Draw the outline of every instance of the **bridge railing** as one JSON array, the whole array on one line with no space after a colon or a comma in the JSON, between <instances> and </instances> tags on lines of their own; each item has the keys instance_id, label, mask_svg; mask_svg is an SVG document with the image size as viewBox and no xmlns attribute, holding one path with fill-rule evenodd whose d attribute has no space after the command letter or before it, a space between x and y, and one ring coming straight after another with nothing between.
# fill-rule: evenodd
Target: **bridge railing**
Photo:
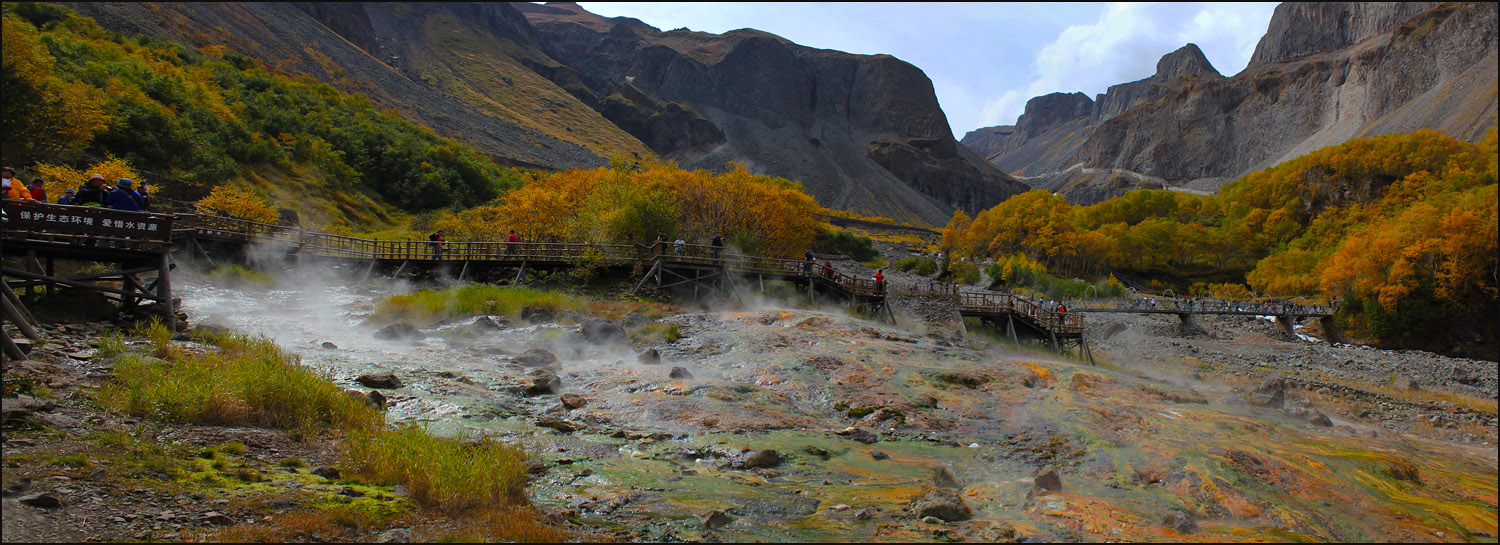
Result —
<instances>
[{"instance_id":1,"label":"bridge railing","mask_svg":"<svg viewBox=\"0 0 1500 545\"><path fill-rule=\"evenodd\" d=\"M960 310L972 312L1010 312L1026 317L1044 329L1058 333L1071 334L1082 333L1084 327L1081 315L1049 310L1026 298L1010 294L966 293L959 293Z\"/></svg>"},{"instance_id":2,"label":"bridge railing","mask_svg":"<svg viewBox=\"0 0 1500 545\"><path fill-rule=\"evenodd\" d=\"M657 243L650 246L644 246L646 259L662 259L670 262L721 265L739 274L759 274L786 277L806 277L817 278L836 284L850 293L863 296L883 294L887 286L877 283L871 278L863 278L834 271L830 273L818 265L802 260L775 258L735 253L709 245L685 244L679 246L674 243Z\"/></svg>"},{"instance_id":3,"label":"bridge railing","mask_svg":"<svg viewBox=\"0 0 1500 545\"><path fill-rule=\"evenodd\" d=\"M1281 315L1288 314L1307 316L1332 315L1337 309L1331 305L1323 302L1303 302L1272 300L1199 299L1193 298L1138 297L1128 298L1088 299L1076 299L1065 302L1068 308L1084 311L1159 312L1246 314Z\"/></svg>"},{"instance_id":4,"label":"bridge railing","mask_svg":"<svg viewBox=\"0 0 1500 545\"><path fill-rule=\"evenodd\" d=\"M4 221L3 236L9 240L24 240L76 246L153 253L170 251L174 217L170 214L124 211L98 207L48 204L32 201L0 200Z\"/></svg>"}]
</instances>

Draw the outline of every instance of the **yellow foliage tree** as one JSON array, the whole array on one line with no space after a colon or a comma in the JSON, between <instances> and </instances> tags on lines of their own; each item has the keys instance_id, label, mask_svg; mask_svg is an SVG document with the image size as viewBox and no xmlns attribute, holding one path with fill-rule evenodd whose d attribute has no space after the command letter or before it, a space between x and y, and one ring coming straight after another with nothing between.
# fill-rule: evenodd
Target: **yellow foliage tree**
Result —
<instances>
[{"instance_id":1,"label":"yellow foliage tree","mask_svg":"<svg viewBox=\"0 0 1500 545\"><path fill-rule=\"evenodd\" d=\"M226 185L214 187L209 195L196 203L198 213L208 215L219 215L263 223L275 223L279 218L279 210L264 199L252 193Z\"/></svg>"}]
</instances>

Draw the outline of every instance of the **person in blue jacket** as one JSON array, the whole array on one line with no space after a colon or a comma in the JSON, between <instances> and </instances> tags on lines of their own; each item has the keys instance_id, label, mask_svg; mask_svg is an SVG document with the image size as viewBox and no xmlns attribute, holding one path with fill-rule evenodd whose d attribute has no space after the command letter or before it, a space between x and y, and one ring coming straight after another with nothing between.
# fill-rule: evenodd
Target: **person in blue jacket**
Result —
<instances>
[{"instance_id":1,"label":"person in blue jacket","mask_svg":"<svg viewBox=\"0 0 1500 545\"><path fill-rule=\"evenodd\" d=\"M140 211L142 207L142 199L140 195L132 189L133 181L127 178L122 178L116 181L116 189L112 191L107 195L105 204L108 208L127 211Z\"/></svg>"}]
</instances>

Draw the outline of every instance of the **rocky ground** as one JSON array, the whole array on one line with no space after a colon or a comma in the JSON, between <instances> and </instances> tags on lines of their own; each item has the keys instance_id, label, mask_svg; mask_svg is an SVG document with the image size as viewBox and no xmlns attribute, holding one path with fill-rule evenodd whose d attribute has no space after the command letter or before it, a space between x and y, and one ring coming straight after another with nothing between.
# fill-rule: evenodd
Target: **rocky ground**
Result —
<instances>
[{"instance_id":1,"label":"rocky ground","mask_svg":"<svg viewBox=\"0 0 1500 545\"><path fill-rule=\"evenodd\" d=\"M444 515L417 510L377 525L348 520L327 524L286 522L308 508L338 506L373 512L404 505L404 490L341 481L328 470L338 462L335 447L325 441L297 441L275 430L205 426L166 426L100 409L92 395L109 378L109 363L93 357L101 335L122 325L97 323L45 327L46 342L32 348L32 361L5 364L3 541L192 541L222 539L225 526L273 525L291 528L280 538L291 541L418 541L436 539L460 524ZM1271 404L1314 425L1372 437L1418 437L1495 459L1497 378L1495 363L1310 341L1280 333L1269 320L1241 317L1200 318L1196 328L1182 328L1175 318L1122 314L1090 316L1087 340L1100 365L1210 391L1231 391L1248 403ZM900 324L938 338L959 339L964 329L947 298L893 291L891 304ZM586 534L592 539L640 540L661 537L617 529ZM893 287L927 284L927 278L886 268L885 275ZM891 261L913 253L906 243L879 243L881 251ZM833 261L842 273L873 274L860 263ZM233 494L206 491L201 482L230 482ZM584 531L555 516L554 523L571 531ZM989 332L968 331L968 340L985 339ZM711 512L703 524L715 525Z\"/></svg>"}]
</instances>

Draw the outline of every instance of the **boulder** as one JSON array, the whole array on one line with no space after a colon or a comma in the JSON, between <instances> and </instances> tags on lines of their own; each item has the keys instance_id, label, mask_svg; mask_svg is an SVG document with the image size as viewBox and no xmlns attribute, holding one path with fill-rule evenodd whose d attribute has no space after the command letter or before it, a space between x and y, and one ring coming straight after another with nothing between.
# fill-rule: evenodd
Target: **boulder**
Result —
<instances>
[{"instance_id":1,"label":"boulder","mask_svg":"<svg viewBox=\"0 0 1500 545\"><path fill-rule=\"evenodd\" d=\"M398 322L385 327L377 331L374 335L375 339L386 340L420 340L426 338L426 335L413 325L403 322Z\"/></svg>"},{"instance_id":2,"label":"boulder","mask_svg":"<svg viewBox=\"0 0 1500 545\"><path fill-rule=\"evenodd\" d=\"M1283 379L1278 378L1263 385L1252 392L1247 396L1253 404L1273 408L1282 408L1285 404L1286 397L1285 392L1286 387Z\"/></svg>"},{"instance_id":3,"label":"boulder","mask_svg":"<svg viewBox=\"0 0 1500 545\"><path fill-rule=\"evenodd\" d=\"M370 388L393 389L400 388L404 386L401 380L392 373L388 372L377 373L361 375L356 378L356 382Z\"/></svg>"},{"instance_id":4,"label":"boulder","mask_svg":"<svg viewBox=\"0 0 1500 545\"><path fill-rule=\"evenodd\" d=\"M538 348L534 348L526 351L519 355L512 358L512 360L526 367L540 367L555 366L559 364L558 356L547 350Z\"/></svg>"},{"instance_id":5,"label":"boulder","mask_svg":"<svg viewBox=\"0 0 1500 545\"><path fill-rule=\"evenodd\" d=\"M1174 509L1163 518L1162 525L1181 533L1195 533L1198 529L1195 518L1190 512L1180 509Z\"/></svg>"},{"instance_id":6,"label":"boulder","mask_svg":"<svg viewBox=\"0 0 1500 545\"><path fill-rule=\"evenodd\" d=\"M625 330L616 321L600 318L585 321L580 331L585 340L594 344L613 344L625 341L627 337Z\"/></svg>"},{"instance_id":7,"label":"boulder","mask_svg":"<svg viewBox=\"0 0 1500 545\"><path fill-rule=\"evenodd\" d=\"M1043 467L1035 476L1033 481L1035 486L1041 489L1051 491L1056 491L1061 490L1062 484L1059 476L1055 468L1051 466Z\"/></svg>"},{"instance_id":8,"label":"boulder","mask_svg":"<svg viewBox=\"0 0 1500 545\"><path fill-rule=\"evenodd\" d=\"M945 488L935 488L927 491L913 501L912 510L917 518L932 517L950 522L970 519L971 510L956 490Z\"/></svg>"},{"instance_id":9,"label":"boulder","mask_svg":"<svg viewBox=\"0 0 1500 545\"><path fill-rule=\"evenodd\" d=\"M661 359L659 351L654 348L649 348L637 355L638 361L643 364L656 364L660 363Z\"/></svg>"},{"instance_id":10,"label":"boulder","mask_svg":"<svg viewBox=\"0 0 1500 545\"><path fill-rule=\"evenodd\" d=\"M873 444L878 441L878 437L869 430L862 428L849 428L836 433L863 444Z\"/></svg>"},{"instance_id":11,"label":"boulder","mask_svg":"<svg viewBox=\"0 0 1500 545\"><path fill-rule=\"evenodd\" d=\"M694 377L689 371L682 367L678 366L672 368L668 376L673 379L693 379Z\"/></svg>"},{"instance_id":12,"label":"boulder","mask_svg":"<svg viewBox=\"0 0 1500 545\"><path fill-rule=\"evenodd\" d=\"M44 493L30 495L21 497L17 500L22 504L40 508L58 508L62 505L59 499L50 494Z\"/></svg>"},{"instance_id":13,"label":"boulder","mask_svg":"<svg viewBox=\"0 0 1500 545\"><path fill-rule=\"evenodd\" d=\"M882 451L872 449L868 451L872 459L877 461L884 460L889 460L890 456Z\"/></svg>"},{"instance_id":14,"label":"boulder","mask_svg":"<svg viewBox=\"0 0 1500 545\"><path fill-rule=\"evenodd\" d=\"M743 469L750 469L774 467L781 463L781 458L778 452L772 449L763 449L765 450L754 451L736 466Z\"/></svg>"},{"instance_id":15,"label":"boulder","mask_svg":"<svg viewBox=\"0 0 1500 545\"><path fill-rule=\"evenodd\" d=\"M489 332L498 331L506 328L508 324L504 323L502 319L498 320L489 316L479 316L473 321L471 325L476 331L483 332Z\"/></svg>"},{"instance_id":16,"label":"boulder","mask_svg":"<svg viewBox=\"0 0 1500 545\"><path fill-rule=\"evenodd\" d=\"M340 478L340 472L334 468L326 466L320 466L310 471L311 474L319 476L329 480L336 480Z\"/></svg>"},{"instance_id":17,"label":"boulder","mask_svg":"<svg viewBox=\"0 0 1500 545\"><path fill-rule=\"evenodd\" d=\"M941 488L962 489L963 485L951 472L947 467L938 467L933 469L932 474L933 483L936 487Z\"/></svg>"},{"instance_id":18,"label":"boulder","mask_svg":"<svg viewBox=\"0 0 1500 545\"><path fill-rule=\"evenodd\" d=\"M705 515L703 523L705 528L711 530L718 530L733 522L735 518L720 510L714 510Z\"/></svg>"},{"instance_id":19,"label":"boulder","mask_svg":"<svg viewBox=\"0 0 1500 545\"><path fill-rule=\"evenodd\" d=\"M554 313L550 310L543 307L532 305L526 305L521 308L520 313L520 317L524 320L530 323L544 323L554 321Z\"/></svg>"},{"instance_id":20,"label":"boulder","mask_svg":"<svg viewBox=\"0 0 1500 545\"><path fill-rule=\"evenodd\" d=\"M528 397L553 394L562 388L562 381L556 374L548 372L532 377L523 390L523 395Z\"/></svg>"},{"instance_id":21,"label":"boulder","mask_svg":"<svg viewBox=\"0 0 1500 545\"><path fill-rule=\"evenodd\" d=\"M321 348L326 349L333 350L337 350L338 346L334 343L330 342L321 342Z\"/></svg>"},{"instance_id":22,"label":"boulder","mask_svg":"<svg viewBox=\"0 0 1500 545\"><path fill-rule=\"evenodd\" d=\"M580 430L585 428L585 426L555 417L551 416L543 416L536 419L536 426L554 429L564 433L569 433Z\"/></svg>"},{"instance_id":23,"label":"boulder","mask_svg":"<svg viewBox=\"0 0 1500 545\"><path fill-rule=\"evenodd\" d=\"M560 403L569 409L576 409L581 408L587 405L588 400L581 395L570 393L560 395Z\"/></svg>"}]
</instances>

